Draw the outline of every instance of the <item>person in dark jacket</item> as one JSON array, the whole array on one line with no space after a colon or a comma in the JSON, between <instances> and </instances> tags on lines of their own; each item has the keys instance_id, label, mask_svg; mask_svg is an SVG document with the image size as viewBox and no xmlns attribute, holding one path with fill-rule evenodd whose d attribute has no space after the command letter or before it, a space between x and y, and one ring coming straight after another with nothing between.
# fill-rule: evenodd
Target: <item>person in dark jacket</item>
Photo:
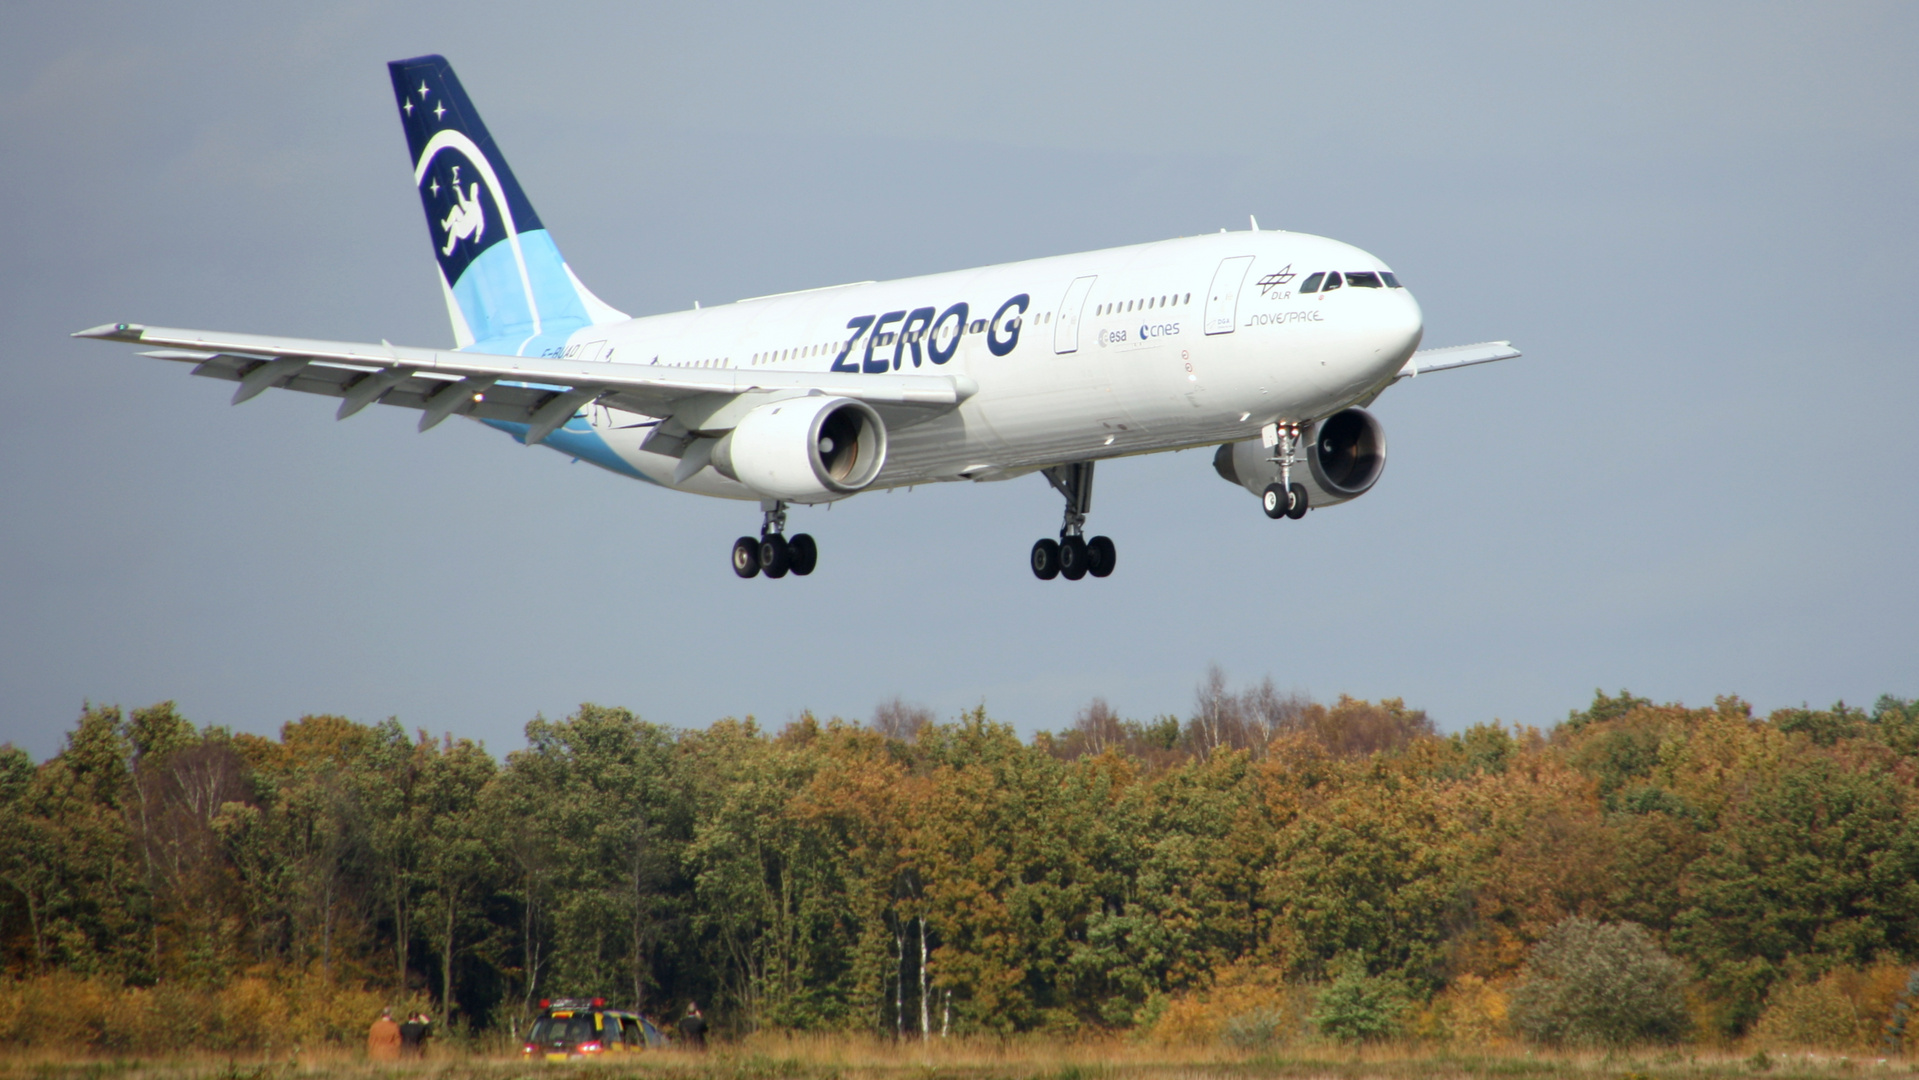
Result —
<instances>
[{"instance_id":1,"label":"person in dark jacket","mask_svg":"<svg viewBox=\"0 0 1919 1080\"><path fill-rule=\"evenodd\" d=\"M679 1022L679 1028L686 1047L695 1050L705 1050L707 1023L696 1003L689 1003L686 1013Z\"/></svg>"},{"instance_id":2,"label":"person in dark jacket","mask_svg":"<svg viewBox=\"0 0 1919 1080\"><path fill-rule=\"evenodd\" d=\"M423 1056L424 1043L429 1033L431 1020L425 1013L417 1011L411 1014L406 1022L399 1025L400 1045L401 1057L418 1058Z\"/></svg>"}]
</instances>

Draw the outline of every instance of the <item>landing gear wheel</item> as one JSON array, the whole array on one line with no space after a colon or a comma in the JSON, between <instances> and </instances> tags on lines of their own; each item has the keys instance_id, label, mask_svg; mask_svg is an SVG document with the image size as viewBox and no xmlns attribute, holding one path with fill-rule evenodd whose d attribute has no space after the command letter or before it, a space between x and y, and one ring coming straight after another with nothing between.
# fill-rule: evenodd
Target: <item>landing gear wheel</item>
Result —
<instances>
[{"instance_id":1,"label":"landing gear wheel","mask_svg":"<svg viewBox=\"0 0 1919 1080\"><path fill-rule=\"evenodd\" d=\"M1294 520L1299 520L1305 516L1309 507L1309 498L1307 490L1302 484L1295 482L1290 486L1290 505L1286 512L1286 516Z\"/></svg>"},{"instance_id":2,"label":"landing gear wheel","mask_svg":"<svg viewBox=\"0 0 1919 1080\"><path fill-rule=\"evenodd\" d=\"M1087 545L1084 539L1078 536L1068 536L1059 543L1059 562L1061 575L1069 580L1079 580L1085 576L1089 568L1089 557Z\"/></svg>"},{"instance_id":3,"label":"landing gear wheel","mask_svg":"<svg viewBox=\"0 0 1919 1080\"><path fill-rule=\"evenodd\" d=\"M781 578L787 574L791 566L789 545L783 536L776 533L765 537L758 543L758 564L761 571L769 578Z\"/></svg>"},{"instance_id":4,"label":"landing gear wheel","mask_svg":"<svg viewBox=\"0 0 1919 1080\"><path fill-rule=\"evenodd\" d=\"M1116 549L1114 543L1107 537L1102 535L1094 537L1086 543L1088 573L1097 578L1105 578L1113 572L1116 562Z\"/></svg>"},{"instance_id":5,"label":"landing gear wheel","mask_svg":"<svg viewBox=\"0 0 1919 1080\"><path fill-rule=\"evenodd\" d=\"M733 545L731 556L733 570L741 578L753 578L760 572L759 557L760 542L752 537L742 536Z\"/></svg>"},{"instance_id":6,"label":"landing gear wheel","mask_svg":"<svg viewBox=\"0 0 1919 1080\"><path fill-rule=\"evenodd\" d=\"M1289 508L1289 499L1285 489L1276 483L1267 485L1262 494L1262 510L1271 519L1277 520L1287 516Z\"/></svg>"},{"instance_id":7,"label":"landing gear wheel","mask_svg":"<svg viewBox=\"0 0 1919 1080\"><path fill-rule=\"evenodd\" d=\"M810 534L800 533L787 540L788 555L791 573L797 576L806 576L813 571L817 563L817 546Z\"/></svg>"},{"instance_id":8,"label":"landing gear wheel","mask_svg":"<svg viewBox=\"0 0 1919 1080\"><path fill-rule=\"evenodd\" d=\"M1060 546L1056 541L1043 538L1035 543L1031 551L1030 564L1035 576L1042 580L1051 580L1059 575L1061 568Z\"/></svg>"}]
</instances>

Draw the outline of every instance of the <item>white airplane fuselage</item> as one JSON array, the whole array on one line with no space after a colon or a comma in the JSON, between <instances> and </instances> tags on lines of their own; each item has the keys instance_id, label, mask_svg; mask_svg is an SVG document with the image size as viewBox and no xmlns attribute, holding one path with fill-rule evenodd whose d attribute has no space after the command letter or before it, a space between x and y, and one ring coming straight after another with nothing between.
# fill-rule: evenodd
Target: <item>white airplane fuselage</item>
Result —
<instances>
[{"instance_id":1,"label":"white airplane fuselage","mask_svg":"<svg viewBox=\"0 0 1919 1080\"><path fill-rule=\"evenodd\" d=\"M743 371L941 374L970 378L979 388L957 408L933 416L887 411L889 449L873 488L965 479L1002 479L1051 465L1246 440L1272 422L1309 422L1371 397L1398 374L1420 344L1423 316L1409 289L1350 286L1302 295L1297 286L1321 271L1391 273L1375 256L1339 241L1291 232L1247 231L1206 235L933 275L786 294L582 328L557 353L569 359ZM683 459L642 449L654 429L652 419L596 405L574 420L554 447L618 472L689 492L748 500L763 496L708 466L674 481ZM605 451L580 453L588 429Z\"/></svg>"},{"instance_id":2,"label":"white airplane fuselage","mask_svg":"<svg viewBox=\"0 0 1919 1080\"><path fill-rule=\"evenodd\" d=\"M1041 580L1110 576L1118 556L1111 537L1085 534L1098 460L1210 446L1212 472L1256 497L1267 518L1294 520L1367 493L1386 462L1385 428L1363 408L1399 378L1518 357L1506 340L1422 350L1422 310L1388 267L1364 250L1324 237L1254 228L890 281L854 283L634 319L599 300L570 269L443 55L424 55L386 65L456 344L455 350L111 322L75 335L144 346L148 357L192 365L193 375L236 382L235 405L277 389L338 399L342 421L376 404L416 411L421 432L460 416L628 477L695 494L759 502L761 527L732 542L731 571L742 578L810 575L820 547L811 533L785 534L788 506L827 503L868 490L956 480L997 481L1040 471L1064 500L1057 541L1044 536L1030 548L1029 568Z\"/></svg>"}]
</instances>

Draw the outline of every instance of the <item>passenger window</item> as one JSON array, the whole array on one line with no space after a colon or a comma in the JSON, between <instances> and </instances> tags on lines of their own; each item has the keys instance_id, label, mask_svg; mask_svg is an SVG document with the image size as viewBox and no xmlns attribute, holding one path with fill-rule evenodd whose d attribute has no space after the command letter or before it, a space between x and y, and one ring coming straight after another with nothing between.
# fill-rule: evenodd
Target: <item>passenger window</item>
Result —
<instances>
[{"instance_id":1,"label":"passenger window","mask_svg":"<svg viewBox=\"0 0 1919 1080\"><path fill-rule=\"evenodd\" d=\"M1381 287L1378 275L1369 270L1360 270L1360 271L1346 275L1346 283L1356 289L1376 289Z\"/></svg>"},{"instance_id":2,"label":"passenger window","mask_svg":"<svg viewBox=\"0 0 1919 1080\"><path fill-rule=\"evenodd\" d=\"M1307 277L1299 289L1300 294L1308 294L1318 292L1325 277L1324 272L1315 272Z\"/></svg>"},{"instance_id":3,"label":"passenger window","mask_svg":"<svg viewBox=\"0 0 1919 1080\"><path fill-rule=\"evenodd\" d=\"M1320 292L1327 292L1342 287L1343 281L1340 272L1328 272L1324 283Z\"/></svg>"}]
</instances>

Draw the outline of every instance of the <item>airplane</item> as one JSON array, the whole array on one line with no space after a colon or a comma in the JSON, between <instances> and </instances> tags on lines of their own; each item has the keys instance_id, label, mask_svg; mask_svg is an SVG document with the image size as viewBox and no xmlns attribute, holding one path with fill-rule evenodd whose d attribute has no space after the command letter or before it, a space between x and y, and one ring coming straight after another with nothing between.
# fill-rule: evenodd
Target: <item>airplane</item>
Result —
<instances>
[{"instance_id":1,"label":"airplane","mask_svg":"<svg viewBox=\"0 0 1919 1080\"><path fill-rule=\"evenodd\" d=\"M684 492L760 503L761 530L734 541L731 567L740 578L806 576L817 566L818 545L808 533L785 536L788 508L830 503L862 492L938 482L1006 480L1038 472L1065 498L1060 531L1033 544L1028 565L1038 579L1108 577L1117 563L1112 539L1085 535L1096 463L1118 457L1211 446L1216 474L1258 496L1268 518L1293 520L1368 492L1386 464L1385 430L1365 408L1400 379L1520 356L1506 341L1423 350L1421 307L1385 263L1355 246L1307 234L1251 228L890 281L844 284L636 318L603 303L571 271L444 57L429 55L388 64L456 344L452 350L108 323L72 336L154 346L142 355L193 365L192 374L237 382L234 405L274 388L338 397L340 420L376 403L418 410L421 432L456 414L618 474Z\"/></svg>"}]
</instances>

